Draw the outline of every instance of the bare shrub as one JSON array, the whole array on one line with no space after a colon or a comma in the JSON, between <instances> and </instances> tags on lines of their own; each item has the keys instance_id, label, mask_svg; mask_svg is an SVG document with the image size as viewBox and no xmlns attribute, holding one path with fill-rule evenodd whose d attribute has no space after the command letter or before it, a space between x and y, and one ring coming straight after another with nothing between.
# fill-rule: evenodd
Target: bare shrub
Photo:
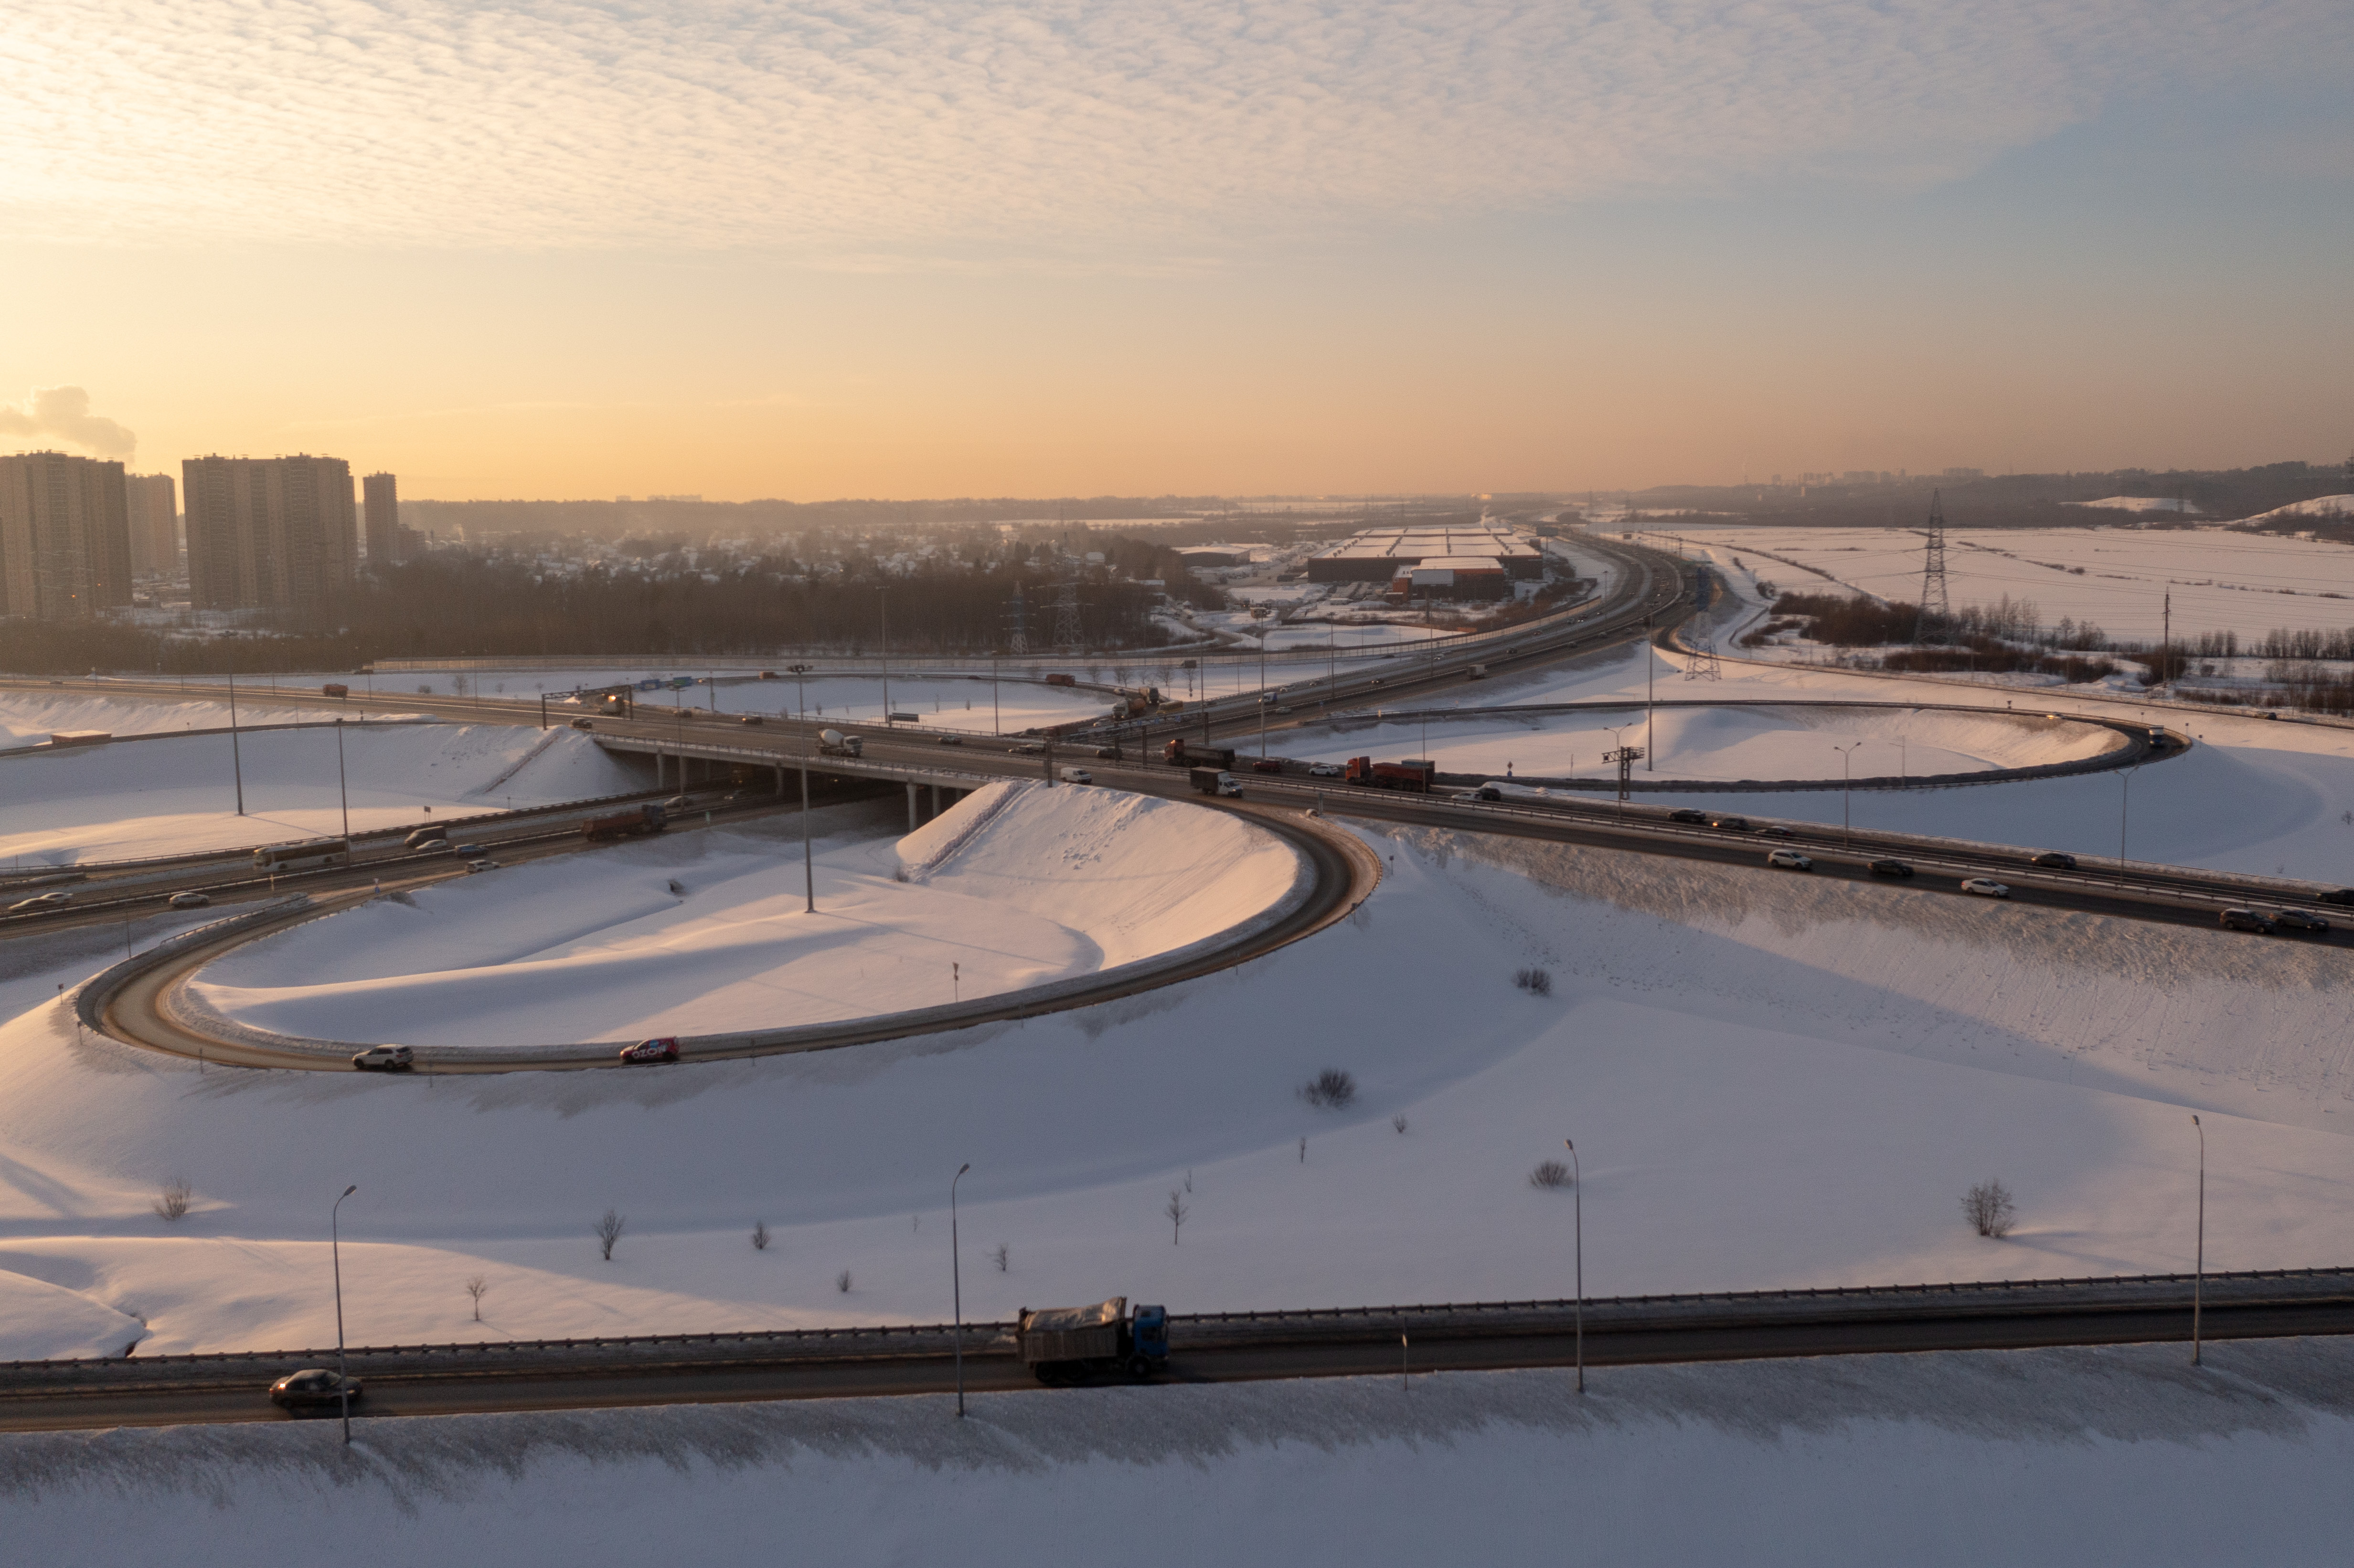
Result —
<instances>
[{"instance_id":1,"label":"bare shrub","mask_svg":"<svg viewBox=\"0 0 2354 1568\"><path fill-rule=\"evenodd\" d=\"M1553 989L1553 980L1548 970L1542 968L1524 968L1515 971L1514 983L1518 988L1538 996L1550 996Z\"/></svg>"},{"instance_id":2,"label":"bare shrub","mask_svg":"<svg viewBox=\"0 0 2354 1568\"><path fill-rule=\"evenodd\" d=\"M175 1178L164 1186L152 1205L154 1213L168 1223L175 1223L186 1217L190 1210L194 1191L185 1180Z\"/></svg>"},{"instance_id":3,"label":"bare shrub","mask_svg":"<svg viewBox=\"0 0 2354 1568\"><path fill-rule=\"evenodd\" d=\"M477 1276L467 1279L464 1287L473 1301L473 1321L481 1321L480 1302L489 1287L484 1277Z\"/></svg>"},{"instance_id":4,"label":"bare shrub","mask_svg":"<svg viewBox=\"0 0 2354 1568\"><path fill-rule=\"evenodd\" d=\"M1573 1176L1569 1168L1561 1161L1547 1160L1534 1167L1529 1176L1530 1185L1541 1189L1554 1190L1573 1185Z\"/></svg>"},{"instance_id":5,"label":"bare shrub","mask_svg":"<svg viewBox=\"0 0 2354 1568\"><path fill-rule=\"evenodd\" d=\"M2015 1206L2013 1197L1999 1180L1991 1179L1970 1188L1961 1201L1965 1215L1978 1235L1999 1239L2006 1237L2015 1224Z\"/></svg>"},{"instance_id":6,"label":"bare shrub","mask_svg":"<svg viewBox=\"0 0 2354 1568\"><path fill-rule=\"evenodd\" d=\"M1354 1100L1357 1090L1352 1075L1342 1070L1327 1068L1298 1091L1300 1097L1312 1106L1334 1109L1343 1108Z\"/></svg>"},{"instance_id":7,"label":"bare shrub","mask_svg":"<svg viewBox=\"0 0 2354 1568\"><path fill-rule=\"evenodd\" d=\"M1000 1243L991 1255L996 1268L1002 1275L1010 1271L1010 1249L1007 1244Z\"/></svg>"},{"instance_id":8,"label":"bare shrub","mask_svg":"<svg viewBox=\"0 0 2354 1568\"><path fill-rule=\"evenodd\" d=\"M853 1277L851 1271L844 1269L839 1274L835 1282L838 1292L848 1293L853 1289Z\"/></svg>"},{"instance_id":9,"label":"bare shrub","mask_svg":"<svg viewBox=\"0 0 2354 1568\"><path fill-rule=\"evenodd\" d=\"M1403 1136L1408 1129L1408 1119L1402 1112L1392 1117L1392 1124L1395 1131Z\"/></svg>"},{"instance_id":10,"label":"bare shrub","mask_svg":"<svg viewBox=\"0 0 2354 1568\"><path fill-rule=\"evenodd\" d=\"M757 1223L750 1234L751 1243L756 1250L766 1250L769 1243L770 1234L764 1222Z\"/></svg>"},{"instance_id":11,"label":"bare shrub","mask_svg":"<svg viewBox=\"0 0 2354 1568\"><path fill-rule=\"evenodd\" d=\"M593 1233L600 1243L602 1257L610 1262L615 1245L625 1229L625 1218L610 1207L593 1227Z\"/></svg>"},{"instance_id":12,"label":"bare shrub","mask_svg":"<svg viewBox=\"0 0 2354 1568\"><path fill-rule=\"evenodd\" d=\"M1172 1224L1172 1245L1178 1245L1182 1224L1190 1213L1191 1206L1184 1202L1183 1194L1176 1190L1171 1190L1163 1212Z\"/></svg>"}]
</instances>

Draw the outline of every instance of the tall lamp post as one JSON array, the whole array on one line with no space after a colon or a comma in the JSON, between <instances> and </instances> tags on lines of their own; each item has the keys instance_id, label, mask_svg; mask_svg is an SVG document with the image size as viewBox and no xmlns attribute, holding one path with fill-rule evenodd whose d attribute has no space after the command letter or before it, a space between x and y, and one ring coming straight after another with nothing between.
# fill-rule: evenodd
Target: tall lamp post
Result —
<instances>
[{"instance_id":1,"label":"tall lamp post","mask_svg":"<svg viewBox=\"0 0 2354 1568\"><path fill-rule=\"evenodd\" d=\"M887 593L887 589L878 588L878 611L880 619L880 628L884 718L887 727L891 708L889 698Z\"/></svg>"},{"instance_id":2,"label":"tall lamp post","mask_svg":"<svg viewBox=\"0 0 2354 1568\"><path fill-rule=\"evenodd\" d=\"M228 693L233 768L236 795L236 811L240 817L245 814L242 797L241 763L236 701L233 663L228 673Z\"/></svg>"},{"instance_id":3,"label":"tall lamp post","mask_svg":"<svg viewBox=\"0 0 2354 1568\"><path fill-rule=\"evenodd\" d=\"M1582 1263L1582 1176L1573 1139L1565 1139L1565 1145L1572 1156L1573 1176L1576 1304L1575 1308L1575 1349L1576 1389L1582 1395L1585 1392L1582 1322L1583 1302Z\"/></svg>"},{"instance_id":4,"label":"tall lamp post","mask_svg":"<svg viewBox=\"0 0 2354 1568\"><path fill-rule=\"evenodd\" d=\"M1842 841L1844 848L1851 848L1851 836L1850 821L1850 774L1851 752L1864 743L1860 740L1844 747L1834 747L1842 756Z\"/></svg>"},{"instance_id":5,"label":"tall lamp post","mask_svg":"<svg viewBox=\"0 0 2354 1568\"><path fill-rule=\"evenodd\" d=\"M959 1242L957 1205L957 1185L970 1168L968 1162L961 1165L951 1183L952 1293L955 1328L955 1357L958 1418L962 1419L966 1415L961 1360L960 1255Z\"/></svg>"},{"instance_id":6,"label":"tall lamp post","mask_svg":"<svg viewBox=\"0 0 2354 1568\"><path fill-rule=\"evenodd\" d=\"M2201 1314L2203 1288L2204 1139L2200 1118L2195 1113L2191 1118L2199 1138L2199 1156L2197 1245L2194 1280L2193 1365L2201 1363Z\"/></svg>"},{"instance_id":7,"label":"tall lamp post","mask_svg":"<svg viewBox=\"0 0 2354 1568\"><path fill-rule=\"evenodd\" d=\"M2127 836L2127 814L2129 804L2130 776L2137 768L2127 768L2120 772L2119 776L2122 788L2120 811L2120 845L2117 872L2117 886L2122 889L2125 878Z\"/></svg>"},{"instance_id":8,"label":"tall lamp post","mask_svg":"<svg viewBox=\"0 0 2354 1568\"><path fill-rule=\"evenodd\" d=\"M345 720L339 714L335 720L335 733L338 749L339 794L342 810L343 835L348 843L350 833L348 813L348 799L343 730Z\"/></svg>"},{"instance_id":9,"label":"tall lamp post","mask_svg":"<svg viewBox=\"0 0 2354 1568\"><path fill-rule=\"evenodd\" d=\"M813 884L813 863L810 815L809 759L811 735L808 729L805 677L811 667L808 663L795 663L788 668L796 675L800 711L800 776L801 800L801 822L804 841L805 912L814 914Z\"/></svg>"},{"instance_id":10,"label":"tall lamp post","mask_svg":"<svg viewBox=\"0 0 2354 1568\"><path fill-rule=\"evenodd\" d=\"M337 1321L339 1392L342 1414L343 1437L346 1446L350 1445L349 1405L350 1393L345 1354L344 1319L340 1280L339 1241L339 1210L341 1202L356 1192L356 1184L351 1184L331 1207L331 1255L333 1259Z\"/></svg>"}]
</instances>

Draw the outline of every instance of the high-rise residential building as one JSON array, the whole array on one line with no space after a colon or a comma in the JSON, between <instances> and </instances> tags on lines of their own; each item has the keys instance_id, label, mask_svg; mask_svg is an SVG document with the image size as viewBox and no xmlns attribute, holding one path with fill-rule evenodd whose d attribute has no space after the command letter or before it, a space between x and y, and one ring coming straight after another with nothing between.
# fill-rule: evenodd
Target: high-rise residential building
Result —
<instances>
[{"instance_id":1,"label":"high-rise residential building","mask_svg":"<svg viewBox=\"0 0 2354 1568\"><path fill-rule=\"evenodd\" d=\"M260 460L211 456L184 461L182 480L192 601L197 609L273 609L311 615L328 614L354 580L357 548L356 520L349 464L340 459L300 455Z\"/></svg>"},{"instance_id":2,"label":"high-rise residential building","mask_svg":"<svg viewBox=\"0 0 2354 1568\"><path fill-rule=\"evenodd\" d=\"M0 613L49 620L72 620L131 603L132 574L124 464L48 451L0 456Z\"/></svg>"},{"instance_id":3,"label":"high-rise residential building","mask_svg":"<svg viewBox=\"0 0 2354 1568\"><path fill-rule=\"evenodd\" d=\"M387 471L366 475L363 481L365 531L367 559L376 565L395 563L406 558L401 538L396 476Z\"/></svg>"},{"instance_id":4,"label":"high-rise residential building","mask_svg":"<svg viewBox=\"0 0 2354 1568\"><path fill-rule=\"evenodd\" d=\"M177 484L169 474L128 475L125 482L129 517L129 546L133 572L169 576L178 570Z\"/></svg>"}]
</instances>

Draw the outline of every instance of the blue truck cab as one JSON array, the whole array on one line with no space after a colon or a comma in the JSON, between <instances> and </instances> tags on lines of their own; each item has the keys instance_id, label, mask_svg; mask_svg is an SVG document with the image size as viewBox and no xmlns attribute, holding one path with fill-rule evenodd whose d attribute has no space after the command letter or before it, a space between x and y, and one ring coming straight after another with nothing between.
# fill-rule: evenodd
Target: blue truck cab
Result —
<instances>
[{"instance_id":1,"label":"blue truck cab","mask_svg":"<svg viewBox=\"0 0 2354 1568\"><path fill-rule=\"evenodd\" d=\"M1158 1371L1166 1361L1169 1354L1167 1313L1164 1307L1157 1305L1139 1305L1134 1310L1131 1327L1134 1352L1147 1358Z\"/></svg>"}]
</instances>

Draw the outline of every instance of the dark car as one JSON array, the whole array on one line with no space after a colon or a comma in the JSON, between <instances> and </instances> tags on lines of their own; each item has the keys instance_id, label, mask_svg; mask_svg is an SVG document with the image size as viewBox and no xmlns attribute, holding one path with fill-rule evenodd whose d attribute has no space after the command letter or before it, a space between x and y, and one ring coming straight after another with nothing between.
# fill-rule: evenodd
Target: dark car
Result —
<instances>
[{"instance_id":1,"label":"dark car","mask_svg":"<svg viewBox=\"0 0 2354 1568\"><path fill-rule=\"evenodd\" d=\"M1790 839L1795 837L1793 831L1776 824L1758 830L1761 836L1783 839Z\"/></svg>"},{"instance_id":2,"label":"dark car","mask_svg":"<svg viewBox=\"0 0 2354 1568\"><path fill-rule=\"evenodd\" d=\"M759 726L765 724L765 719L763 715L756 714L747 714L739 716L737 722L744 726Z\"/></svg>"},{"instance_id":3,"label":"dark car","mask_svg":"<svg viewBox=\"0 0 2354 1568\"><path fill-rule=\"evenodd\" d=\"M2236 907L2222 910L2219 916L2219 924L2223 929L2248 931L2262 934L2272 934L2275 928L2274 920L2263 913L2252 909Z\"/></svg>"},{"instance_id":4,"label":"dark car","mask_svg":"<svg viewBox=\"0 0 2354 1568\"><path fill-rule=\"evenodd\" d=\"M1677 822L1695 824L1705 824L1707 820L1703 813L1696 810L1689 809L1680 809L1670 813L1669 820Z\"/></svg>"},{"instance_id":5,"label":"dark car","mask_svg":"<svg viewBox=\"0 0 2354 1568\"><path fill-rule=\"evenodd\" d=\"M662 1037L643 1041L622 1049L618 1057L623 1065L673 1063L680 1059L679 1041L674 1037Z\"/></svg>"},{"instance_id":6,"label":"dark car","mask_svg":"<svg viewBox=\"0 0 2354 1568\"><path fill-rule=\"evenodd\" d=\"M1251 766L1254 772L1274 774L1281 774L1284 770L1284 766L1280 760L1273 758L1261 758L1254 761Z\"/></svg>"},{"instance_id":7,"label":"dark car","mask_svg":"<svg viewBox=\"0 0 2354 1568\"><path fill-rule=\"evenodd\" d=\"M2317 902L2339 906L2354 906L2354 888L2344 888L2320 895Z\"/></svg>"},{"instance_id":8,"label":"dark car","mask_svg":"<svg viewBox=\"0 0 2354 1568\"><path fill-rule=\"evenodd\" d=\"M274 1404L290 1410L342 1408L346 1396L355 1404L363 1395L360 1379L344 1377L329 1369L304 1369L280 1378L270 1385L270 1397Z\"/></svg>"},{"instance_id":9,"label":"dark car","mask_svg":"<svg viewBox=\"0 0 2354 1568\"><path fill-rule=\"evenodd\" d=\"M1718 815L1709 819L1709 825L1721 831L1750 832L1753 825L1744 818L1734 815Z\"/></svg>"},{"instance_id":10,"label":"dark car","mask_svg":"<svg viewBox=\"0 0 2354 1568\"><path fill-rule=\"evenodd\" d=\"M575 717L569 721L569 727L578 730L593 730L593 722L588 717Z\"/></svg>"},{"instance_id":11,"label":"dark car","mask_svg":"<svg viewBox=\"0 0 2354 1568\"><path fill-rule=\"evenodd\" d=\"M1907 863L1893 858L1884 858L1870 861L1868 869L1876 875L1902 878L1911 878L1914 874L1914 869Z\"/></svg>"},{"instance_id":12,"label":"dark car","mask_svg":"<svg viewBox=\"0 0 2354 1568\"><path fill-rule=\"evenodd\" d=\"M412 851L419 850L438 841L447 840L448 831L446 827L439 824L429 824L409 832L404 839L404 848Z\"/></svg>"},{"instance_id":13,"label":"dark car","mask_svg":"<svg viewBox=\"0 0 2354 1568\"><path fill-rule=\"evenodd\" d=\"M413 1053L409 1046L377 1045L364 1050L351 1056L351 1064L355 1071L407 1072L414 1070Z\"/></svg>"},{"instance_id":14,"label":"dark car","mask_svg":"<svg viewBox=\"0 0 2354 1568\"><path fill-rule=\"evenodd\" d=\"M2274 916L2275 923L2283 927L2325 935L2331 927L2328 920L2314 913L2298 909L2283 909Z\"/></svg>"},{"instance_id":15,"label":"dark car","mask_svg":"<svg viewBox=\"0 0 2354 1568\"><path fill-rule=\"evenodd\" d=\"M1493 785L1483 785L1472 790L1465 798L1473 800L1486 802L1500 802L1502 799L1500 790Z\"/></svg>"},{"instance_id":16,"label":"dark car","mask_svg":"<svg viewBox=\"0 0 2354 1568\"><path fill-rule=\"evenodd\" d=\"M2031 857L2031 863L2041 867L2073 870L2077 868L2077 861L2073 855L2062 852L2044 852Z\"/></svg>"}]
</instances>

